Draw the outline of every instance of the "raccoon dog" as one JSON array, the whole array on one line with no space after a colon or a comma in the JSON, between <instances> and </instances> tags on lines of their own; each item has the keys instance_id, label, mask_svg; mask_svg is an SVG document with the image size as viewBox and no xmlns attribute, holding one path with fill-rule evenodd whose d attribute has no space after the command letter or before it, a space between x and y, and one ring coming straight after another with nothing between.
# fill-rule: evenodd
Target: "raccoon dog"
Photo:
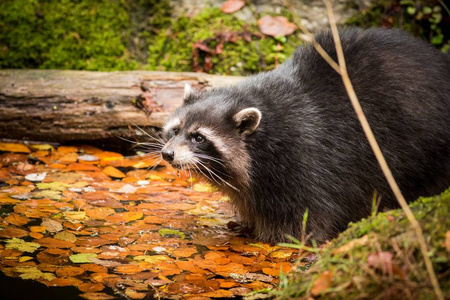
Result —
<instances>
[{"instance_id":1,"label":"raccoon dog","mask_svg":"<svg viewBox=\"0 0 450 300\"><path fill-rule=\"evenodd\" d=\"M311 45L297 49L293 56L276 70L252 76L235 86L188 92L182 105L168 121L162 131L166 144L161 151L162 157L174 167L184 169L202 175L231 199L243 223L251 227L257 239L269 242L283 241L287 234L297 237L301 236L303 215L308 208L309 214L305 230L319 243L332 238L345 229L350 221L356 221L370 214L374 192L381 196L380 210L398 207L365 137L345 91L341 78L317 53ZM427 44L400 31L376 29L365 30L347 29L340 32L349 74L364 111L390 167L407 200L438 193L450 186L450 58ZM336 54L331 32L324 32L315 38L336 61Z\"/></svg>"}]
</instances>

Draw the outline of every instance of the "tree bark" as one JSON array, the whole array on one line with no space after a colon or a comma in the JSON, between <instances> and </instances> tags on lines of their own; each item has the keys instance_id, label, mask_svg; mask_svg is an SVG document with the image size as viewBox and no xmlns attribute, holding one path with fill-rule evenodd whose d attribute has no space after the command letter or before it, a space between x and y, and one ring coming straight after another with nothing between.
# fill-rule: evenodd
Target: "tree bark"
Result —
<instances>
[{"instance_id":1,"label":"tree bark","mask_svg":"<svg viewBox=\"0 0 450 300\"><path fill-rule=\"evenodd\" d=\"M184 85L187 83L199 89L230 84L240 81L241 77L218 76L198 73L180 73L137 71L105 72L54 70L0 70L0 138L61 142L105 139L118 136L126 138L133 137L136 133L133 127L160 127L166 119L183 101Z\"/></svg>"}]
</instances>

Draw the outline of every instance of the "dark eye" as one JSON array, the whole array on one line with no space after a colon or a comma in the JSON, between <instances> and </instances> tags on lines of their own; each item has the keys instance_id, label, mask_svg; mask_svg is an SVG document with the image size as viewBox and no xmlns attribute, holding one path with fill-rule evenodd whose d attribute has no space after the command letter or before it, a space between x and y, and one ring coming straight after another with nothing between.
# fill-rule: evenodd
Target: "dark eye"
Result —
<instances>
[{"instance_id":1,"label":"dark eye","mask_svg":"<svg viewBox=\"0 0 450 300\"><path fill-rule=\"evenodd\" d=\"M173 135L177 135L179 132L179 128L174 128L173 130L172 128Z\"/></svg>"},{"instance_id":2,"label":"dark eye","mask_svg":"<svg viewBox=\"0 0 450 300\"><path fill-rule=\"evenodd\" d=\"M193 134L192 141L192 142L196 143L200 143L204 142L205 138L201 135L199 134L195 134L194 136Z\"/></svg>"}]
</instances>

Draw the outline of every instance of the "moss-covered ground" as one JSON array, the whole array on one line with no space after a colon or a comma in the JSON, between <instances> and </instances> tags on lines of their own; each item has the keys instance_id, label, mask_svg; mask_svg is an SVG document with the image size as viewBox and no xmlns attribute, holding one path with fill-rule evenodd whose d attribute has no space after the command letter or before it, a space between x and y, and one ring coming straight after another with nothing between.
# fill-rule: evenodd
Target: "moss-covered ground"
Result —
<instances>
[{"instance_id":1,"label":"moss-covered ground","mask_svg":"<svg viewBox=\"0 0 450 300\"><path fill-rule=\"evenodd\" d=\"M128 28L129 18L125 1L98 1L94 0L72 1L65 0L61 1L7 0L0 2L0 68L40 68L47 69L51 68L68 69L101 70L116 70L135 69L137 65L128 54L124 38Z\"/></svg>"},{"instance_id":2,"label":"moss-covered ground","mask_svg":"<svg viewBox=\"0 0 450 300\"><path fill-rule=\"evenodd\" d=\"M401 209L381 213L353 224L343 233L322 250L316 263L306 270L304 266L281 281L281 288L275 294L278 298L287 299L422 299L435 299L436 297L429 279L414 231ZM422 227L429 247L429 255L446 299L450 299L450 270L449 265L450 249L450 189L438 196L427 198L421 198L411 205L415 215Z\"/></svg>"},{"instance_id":3,"label":"moss-covered ground","mask_svg":"<svg viewBox=\"0 0 450 300\"><path fill-rule=\"evenodd\" d=\"M278 63L282 63L301 42L296 35L278 39L260 34L256 24L247 24L231 14L224 14L218 9L207 9L200 15L172 18L170 1L142 0L136 1L114 0L43 1L27 0L6 0L0 2L0 68L24 68L101 70L105 71L142 69L147 70L180 71L202 71L211 73L241 75L272 69Z\"/></svg>"},{"instance_id":4,"label":"moss-covered ground","mask_svg":"<svg viewBox=\"0 0 450 300\"><path fill-rule=\"evenodd\" d=\"M277 38L261 35L256 24L245 22L231 14L224 14L218 9L206 9L198 15L173 17L170 0L138 0L134 1L118 0L78 0L74 1L62 0L39 1L35 0L5 0L0 2L0 68L26 68L100 70L105 71L122 70L200 71L218 74L244 75L272 69L287 58L301 42L295 34L287 37ZM442 0L375 0L371 7L362 10L360 14L349 19L346 24L368 27L375 26L400 27L421 37L445 51L450 48L450 11ZM289 18L289 13L285 10L279 13ZM253 10L256 19L263 17ZM348 1L354 5L360 2Z\"/></svg>"}]
</instances>

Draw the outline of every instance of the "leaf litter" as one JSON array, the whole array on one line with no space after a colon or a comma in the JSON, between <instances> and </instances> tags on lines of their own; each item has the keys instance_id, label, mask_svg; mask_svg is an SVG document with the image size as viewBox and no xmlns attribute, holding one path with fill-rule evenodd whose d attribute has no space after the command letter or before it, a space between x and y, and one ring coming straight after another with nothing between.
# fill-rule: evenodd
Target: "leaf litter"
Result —
<instances>
[{"instance_id":1,"label":"leaf litter","mask_svg":"<svg viewBox=\"0 0 450 300\"><path fill-rule=\"evenodd\" d=\"M0 215L0 270L7 276L34 280L49 286L75 286L82 292L81 297L85 299L112 299L116 298L143 299L147 297L187 299L195 297L199 299L240 297L256 290L272 289L277 286L280 273L286 273L294 267L294 261L300 254L298 250L260 243L245 236L235 228L242 228L234 221L234 213L228 198L215 191L208 185L163 165L150 169L159 159L152 157L125 157L118 153L103 151L91 146L61 146L35 145L29 147L22 144L0 144L0 174L0 210L9 212ZM18 170L19 165L29 167Z\"/></svg>"}]
</instances>

